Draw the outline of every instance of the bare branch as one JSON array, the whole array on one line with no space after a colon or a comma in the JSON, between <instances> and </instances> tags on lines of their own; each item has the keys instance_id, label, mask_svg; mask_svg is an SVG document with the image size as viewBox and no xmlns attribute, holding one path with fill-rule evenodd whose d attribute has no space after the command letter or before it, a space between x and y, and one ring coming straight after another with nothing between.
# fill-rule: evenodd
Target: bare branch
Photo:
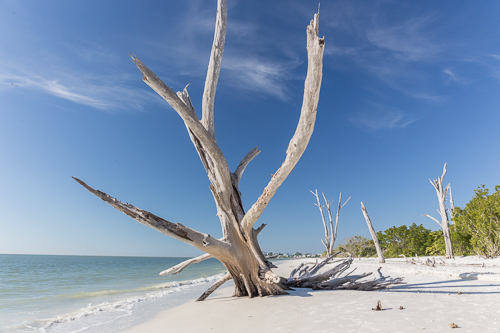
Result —
<instances>
[{"instance_id":1,"label":"bare branch","mask_svg":"<svg viewBox=\"0 0 500 333\"><path fill-rule=\"evenodd\" d=\"M192 112L194 116L196 116L196 112L192 104L189 94L187 90L188 84L184 89L182 92L177 92L177 95Z\"/></svg>"},{"instance_id":2,"label":"bare branch","mask_svg":"<svg viewBox=\"0 0 500 333\"><path fill-rule=\"evenodd\" d=\"M341 205L342 197L342 192L340 192L338 204L338 207L336 215L336 219L335 228L332 232L332 239L330 245L330 253L334 252L333 251L333 248L336 240L338 227L339 219L339 215L341 208L343 208L345 204L349 201L351 197L349 197L345 203Z\"/></svg>"},{"instance_id":3,"label":"bare branch","mask_svg":"<svg viewBox=\"0 0 500 333\"><path fill-rule=\"evenodd\" d=\"M287 156L281 166L272 177L262 194L247 213L241 223L245 232L249 232L268 204L278 189L294 168L305 150L308 144L314 128L316 116L322 77L322 72L324 44L324 39L319 37L319 15L315 14L314 19L307 28L307 39L308 67L305 85L302 108L300 118L294 135L290 141L286 152Z\"/></svg>"},{"instance_id":4,"label":"bare branch","mask_svg":"<svg viewBox=\"0 0 500 333\"><path fill-rule=\"evenodd\" d=\"M441 222L440 222L435 218L427 214L424 214L421 216L425 216L430 218L436 222L437 224L438 222L438 225L442 227Z\"/></svg>"},{"instance_id":5,"label":"bare branch","mask_svg":"<svg viewBox=\"0 0 500 333\"><path fill-rule=\"evenodd\" d=\"M199 120L190 107L169 87L164 83L146 66L136 57L131 55L134 62L144 76L143 81L148 85L171 105L173 109L177 112L184 122L190 133L193 143L200 146L197 150L199 154L206 153L210 159L210 163L213 164L213 168L208 169L210 180L215 186L220 187L219 191L224 192L224 188L228 190L232 188L229 169L226 160L215 141ZM206 169L208 161L200 155Z\"/></svg>"},{"instance_id":6,"label":"bare branch","mask_svg":"<svg viewBox=\"0 0 500 333\"><path fill-rule=\"evenodd\" d=\"M248 164L262 151L257 148L259 147L254 147L256 148L251 149L249 153L246 154L239 164L234 173L232 173L232 181L235 186L238 187L240 181L243 173L245 170Z\"/></svg>"},{"instance_id":7,"label":"bare branch","mask_svg":"<svg viewBox=\"0 0 500 333\"><path fill-rule=\"evenodd\" d=\"M329 243L329 247L327 247L328 256L329 254L330 256L333 250L333 243L335 242L336 234L334 234L333 220L331 210L331 204L334 202L329 202L323 192L322 191L322 195L323 197L325 202L325 206L327 210L329 218L329 224L330 228L329 235L330 233L329 239L327 242Z\"/></svg>"},{"instance_id":8,"label":"bare branch","mask_svg":"<svg viewBox=\"0 0 500 333\"><path fill-rule=\"evenodd\" d=\"M217 13L214 37L212 49L207 73L204 90L202 101L202 118L201 122L212 138L215 140L214 121L214 101L221 65L225 42L227 15L227 0L218 0Z\"/></svg>"},{"instance_id":9,"label":"bare branch","mask_svg":"<svg viewBox=\"0 0 500 333\"><path fill-rule=\"evenodd\" d=\"M316 188L316 190L314 193L311 189L310 192L316 197L317 201L317 202L316 206L319 208L322 219L323 224L325 233L325 241L322 240L322 241L328 252L330 242L329 231L328 226L327 226L323 210L323 206L321 205L318 193ZM328 202L325 197L325 200L328 204Z\"/></svg>"},{"instance_id":10,"label":"bare branch","mask_svg":"<svg viewBox=\"0 0 500 333\"><path fill-rule=\"evenodd\" d=\"M103 192L96 190L89 186L84 182L74 177L73 178L89 191L116 209L126 214L140 223L158 231L166 235L174 238L196 247L208 253L220 253L229 249L229 246L225 243L210 236L210 235L202 233L178 223L172 223L147 211L142 210L128 203L123 203Z\"/></svg>"},{"instance_id":11,"label":"bare branch","mask_svg":"<svg viewBox=\"0 0 500 333\"><path fill-rule=\"evenodd\" d=\"M450 205L450 214L453 219L454 216L454 210L455 212L454 202L453 198L450 184L448 184L449 191Z\"/></svg>"},{"instance_id":12,"label":"bare branch","mask_svg":"<svg viewBox=\"0 0 500 333\"><path fill-rule=\"evenodd\" d=\"M212 255L206 253L202 255L194 258L189 259L174 266L170 268L159 273L160 276L173 275L175 275L181 272L187 267L192 264L198 263L207 259L212 258Z\"/></svg>"},{"instance_id":13,"label":"bare branch","mask_svg":"<svg viewBox=\"0 0 500 333\"><path fill-rule=\"evenodd\" d=\"M342 206L339 208L343 208L345 204L347 204L347 202L351 199L351 195L346 201L346 202L345 201L343 205L342 203Z\"/></svg>"},{"instance_id":14,"label":"bare branch","mask_svg":"<svg viewBox=\"0 0 500 333\"><path fill-rule=\"evenodd\" d=\"M228 273L227 273L217 281L199 297L196 301L202 301L204 300L218 288L223 284L228 281L232 279L231 275Z\"/></svg>"},{"instance_id":15,"label":"bare branch","mask_svg":"<svg viewBox=\"0 0 500 333\"><path fill-rule=\"evenodd\" d=\"M258 235L263 229L267 224L263 223L259 228L255 229L256 235Z\"/></svg>"},{"instance_id":16,"label":"bare branch","mask_svg":"<svg viewBox=\"0 0 500 333\"><path fill-rule=\"evenodd\" d=\"M445 179L444 178L447 172L446 167L447 169L447 163L445 163L443 167L443 171L441 177L440 176L441 180L441 181Z\"/></svg>"},{"instance_id":17,"label":"bare branch","mask_svg":"<svg viewBox=\"0 0 500 333\"><path fill-rule=\"evenodd\" d=\"M362 201L361 203L361 208L366 221L375 246L378 254L380 264L381 263L385 263L385 259L383 255L382 250L378 241L378 239L366 209Z\"/></svg>"}]
</instances>

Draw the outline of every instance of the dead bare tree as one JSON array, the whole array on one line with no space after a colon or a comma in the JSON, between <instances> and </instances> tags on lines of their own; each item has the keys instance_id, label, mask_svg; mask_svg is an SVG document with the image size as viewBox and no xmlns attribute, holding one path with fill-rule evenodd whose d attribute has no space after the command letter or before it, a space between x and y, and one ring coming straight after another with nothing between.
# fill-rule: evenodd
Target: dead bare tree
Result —
<instances>
[{"instance_id":1,"label":"dead bare tree","mask_svg":"<svg viewBox=\"0 0 500 333\"><path fill-rule=\"evenodd\" d=\"M375 231L366 209L362 201L361 203L361 208L367 224L371 235L374 242L375 248L376 248L380 263L385 263L385 258L384 256L381 248Z\"/></svg>"},{"instance_id":2,"label":"dead bare tree","mask_svg":"<svg viewBox=\"0 0 500 333\"><path fill-rule=\"evenodd\" d=\"M261 152L255 147L243 158L234 172L230 172L227 162L217 143L214 128L214 100L224 47L227 17L227 0L218 0L214 40L202 100L202 118L198 119L186 87L182 92L175 92L162 81L133 54L132 59L143 75L143 81L168 102L183 120L194 146L198 153L207 173L221 226L223 235L220 239L216 239L207 234L177 223L173 223L127 203L123 203L108 195L89 186L79 179L74 178L88 190L115 208L145 225L206 252L206 254L170 268L167 273L179 272L190 264L213 257L219 260L226 268L229 274L220 279L208 294L231 277L235 285L234 296L260 296L285 294L288 287L284 283L285 279L273 273L258 244L257 235L265 225L255 229L254 225L278 189L294 168L308 145L315 123L322 77L324 39L319 37L319 13L314 16L307 28L307 43L308 65L301 112L296 130L288 145L285 160L272 177L262 194L248 211L244 211L238 186L244 171L251 160Z\"/></svg>"},{"instance_id":3,"label":"dead bare tree","mask_svg":"<svg viewBox=\"0 0 500 333\"><path fill-rule=\"evenodd\" d=\"M337 237L337 233L339 218L340 209L349 201L351 197L348 198L344 204L341 204L342 198L342 192L340 192L337 210L336 217L335 228L333 225L333 221L331 211L331 204L334 202L329 202L322 191L322 194L325 204L321 204L317 189L314 193L312 190L310 191L316 198L318 202L314 204L319 208L325 232L325 239L321 240L326 249L327 257L331 257L333 254L333 248ZM326 221L323 208L326 208L329 218L329 224L326 223Z\"/></svg>"},{"instance_id":4,"label":"dead bare tree","mask_svg":"<svg viewBox=\"0 0 500 333\"><path fill-rule=\"evenodd\" d=\"M443 169L442 175L436 179L433 180L429 179L430 183L434 186L438 198L439 206L438 212L441 216L441 222L435 218L427 214L422 215L428 217L435 221L442 228L445 244L446 258L454 258L450 229L449 228L450 222L446 205L446 196L449 192L450 200L450 213L453 217L454 211L454 207L453 198L451 192L451 187L449 183L444 189L443 187L443 183L447 170L447 163L445 163Z\"/></svg>"}]
</instances>

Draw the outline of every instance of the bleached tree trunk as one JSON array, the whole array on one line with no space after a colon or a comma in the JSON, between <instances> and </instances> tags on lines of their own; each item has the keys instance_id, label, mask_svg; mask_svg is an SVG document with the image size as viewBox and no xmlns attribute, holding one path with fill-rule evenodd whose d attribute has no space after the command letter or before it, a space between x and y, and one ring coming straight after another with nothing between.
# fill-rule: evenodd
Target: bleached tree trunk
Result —
<instances>
[{"instance_id":1,"label":"bleached tree trunk","mask_svg":"<svg viewBox=\"0 0 500 333\"><path fill-rule=\"evenodd\" d=\"M337 235L338 226L340 209L349 201L351 197L348 198L344 204L341 204L342 198L342 192L340 192L338 205L337 209L335 227L333 225L333 220L331 212L331 204L323 193L322 194L325 204L321 204L317 189L314 193L312 190L310 192L316 197L317 203L314 204L319 208L322 219L323 224L325 233L325 239L321 240L326 249L327 257L333 256L333 250ZM329 218L329 224L327 224L324 213L323 208L326 208Z\"/></svg>"},{"instance_id":2,"label":"bleached tree trunk","mask_svg":"<svg viewBox=\"0 0 500 333\"><path fill-rule=\"evenodd\" d=\"M261 228L254 230L254 225L277 190L294 168L305 150L313 133L322 78L322 63L324 47L324 39L319 37L319 14L315 14L306 29L307 39L308 69L305 81L303 101L299 120L295 133L289 143L284 162L273 175L263 192L247 213L244 211L238 186L243 173L248 164L260 151L255 147L243 158L235 171L231 173L225 158L217 144L214 129L214 99L224 48L227 17L227 7L226 0L218 0L215 34L203 96L201 121L197 116L186 87L182 92L175 92L162 81L133 54L132 59L143 75L143 81L168 102L184 122L192 142L204 166L211 184L210 189L213 195L222 229L222 237L218 239L178 223L172 223L151 213L121 202L114 198L89 186L82 181L75 178L84 187L107 203L145 225L197 248L208 254L190 262L178 265L172 268L171 272L177 271L192 263L213 257L219 260L226 268L235 285L234 296L259 296L284 294L287 288L284 284L284 279L273 273L258 244L257 235ZM228 280L227 276L217 282L221 284Z\"/></svg>"},{"instance_id":3,"label":"bleached tree trunk","mask_svg":"<svg viewBox=\"0 0 500 333\"><path fill-rule=\"evenodd\" d=\"M438 212L441 217L441 222L435 218L427 214L422 215L428 217L435 221L442 228L444 240L445 242L446 258L454 258L453 249L451 239L451 235L449 227L450 223L446 207L446 196L449 190L450 194L451 214L454 212L454 208L453 199L451 195L451 187L449 183L444 189L443 187L443 183L447 170L447 163L445 163L443 168L443 172L441 176L433 180L428 179L435 189L438 199L439 204L439 208Z\"/></svg>"},{"instance_id":4,"label":"bleached tree trunk","mask_svg":"<svg viewBox=\"0 0 500 333\"><path fill-rule=\"evenodd\" d=\"M385 263L385 259L381 248L375 231L366 209L362 201L361 204L361 208L367 224L375 246L379 259L379 263Z\"/></svg>"}]
</instances>

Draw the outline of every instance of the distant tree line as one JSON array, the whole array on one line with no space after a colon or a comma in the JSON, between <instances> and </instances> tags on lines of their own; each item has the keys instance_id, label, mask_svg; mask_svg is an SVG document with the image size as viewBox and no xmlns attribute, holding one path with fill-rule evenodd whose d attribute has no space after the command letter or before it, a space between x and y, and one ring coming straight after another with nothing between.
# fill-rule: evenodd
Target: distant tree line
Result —
<instances>
[{"instance_id":1,"label":"distant tree line","mask_svg":"<svg viewBox=\"0 0 500 333\"><path fill-rule=\"evenodd\" d=\"M500 186L496 185L494 194L489 194L489 190L483 185L474 190L475 195L464 208L456 207L453 216L450 230L453 249L456 255L480 255L486 257L500 257ZM442 230L432 231L414 223L408 227L404 225L398 227L394 226L384 231L377 232L377 237L385 257L412 256L443 256L446 252ZM359 235L345 239L335 250L348 252L357 257L366 257L377 256L373 241Z\"/></svg>"}]
</instances>

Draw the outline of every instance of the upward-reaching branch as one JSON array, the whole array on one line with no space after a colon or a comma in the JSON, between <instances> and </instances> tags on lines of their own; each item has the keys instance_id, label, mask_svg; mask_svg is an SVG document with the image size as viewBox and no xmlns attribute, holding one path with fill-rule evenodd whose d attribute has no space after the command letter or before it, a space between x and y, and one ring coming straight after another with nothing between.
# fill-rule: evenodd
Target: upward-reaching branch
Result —
<instances>
[{"instance_id":1,"label":"upward-reaching branch","mask_svg":"<svg viewBox=\"0 0 500 333\"><path fill-rule=\"evenodd\" d=\"M314 195L315 195L317 202L315 205L319 208L325 233L325 240L322 240L322 242L326 248L327 249L327 253L328 257L331 253L329 252L330 246L330 230L327 225L323 209L324 205L321 205L318 193L316 188L315 192L314 193L311 189L310 192ZM325 204L327 208L329 212L329 203L323 193ZM330 224L332 223L331 214L330 216ZM331 226L332 231L333 230L333 226Z\"/></svg>"},{"instance_id":2,"label":"upward-reaching branch","mask_svg":"<svg viewBox=\"0 0 500 333\"><path fill-rule=\"evenodd\" d=\"M334 230L332 233L332 239L330 245L330 253L333 253L333 247L335 243L337 235L338 226L339 220L339 215L340 211L351 198L351 196L343 203L345 204L341 204L342 198L342 192L340 192L336 217L335 229Z\"/></svg>"},{"instance_id":3,"label":"upward-reaching branch","mask_svg":"<svg viewBox=\"0 0 500 333\"><path fill-rule=\"evenodd\" d=\"M204 90L202 101L202 123L213 139L215 140L214 121L214 101L221 65L225 42L227 18L227 0L218 0L217 13L214 37L212 49L207 73Z\"/></svg>"},{"instance_id":4,"label":"upward-reaching branch","mask_svg":"<svg viewBox=\"0 0 500 333\"><path fill-rule=\"evenodd\" d=\"M256 147L252 149L251 149L249 153L246 154L239 164L237 168L233 174L232 175L232 181L234 186L238 187L241 177L247 166L261 151Z\"/></svg>"},{"instance_id":5,"label":"upward-reaching branch","mask_svg":"<svg viewBox=\"0 0 500 333\"><path fill-rule=\"evenodd\" d=\"M231 193L232 187L230 174L228 166L224 156L217 145L215 141L198 119L191 106L184 102L185 98L181 99L175 92L162 81L146 66L136 57L132 56L134 62L144 76L143 81L147 84L170 104L183 120L188 130L194 144L204 164L211 182L217 188L217 192L224 193ZM221 203L227 205L225 208L229 207L229 197L221 198ZM180 94L188 97L187 92Z\"/></svg>"},{"instance_id":6,"label":"upward-reaching branch","mask_svg":"<svg viewBox=\"0 0 500 333\"><path fill-rule=\"evenodd\" d=\"M246 214L241 223L246 234L249 233L257 220L261 215L267 205L278 189L294 168L305 150L308 144L314 128L322 78L322 72L324 45L324 39L319 37L319 14L315 14L314 18L307 28L307 39L308 67L304 91L303 101L300 118L294 135L290 141L286 152L287 156L281 166L272 177L262 194Z\"/></svg>"}]
</instances>

